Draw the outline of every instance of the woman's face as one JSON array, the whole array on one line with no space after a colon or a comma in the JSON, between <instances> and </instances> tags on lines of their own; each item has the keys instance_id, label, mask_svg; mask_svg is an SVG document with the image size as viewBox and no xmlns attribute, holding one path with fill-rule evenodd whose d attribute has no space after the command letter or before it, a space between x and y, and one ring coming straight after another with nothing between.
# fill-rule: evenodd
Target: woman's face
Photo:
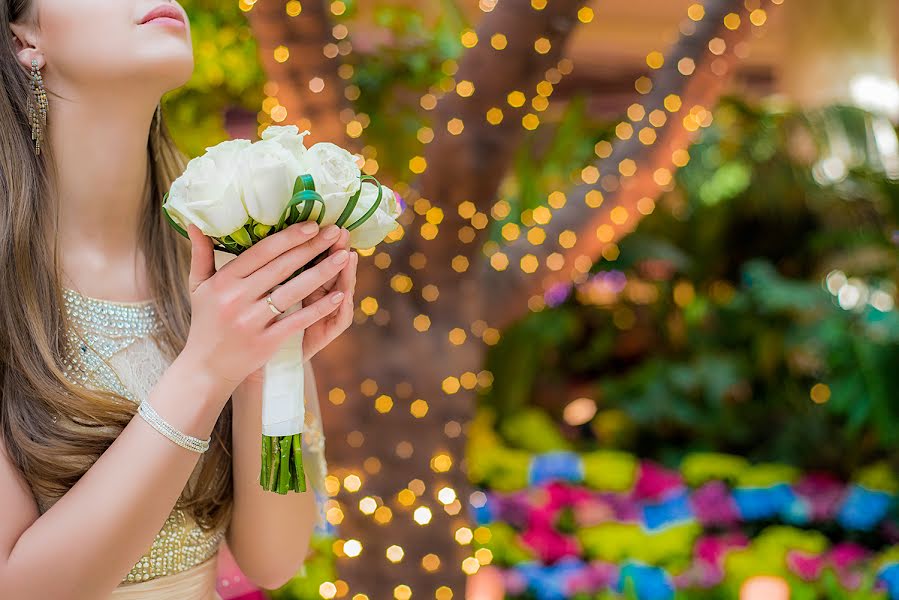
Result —
<instances>
[{"instance_id":1,"label":"woman's face","mask_svg":"<svg viewBox=\"0 0 899 600\"><path fill-rule=\"evenodd\" d=\"M35 36L37 49L43 54L43 61L56 84L68 89L95 86L100 90L119 87L163 93L189 81L194 66L189 24L185 11L176 0L35 0L39 29L30 33Z\"/></svg>"}]
</instances>

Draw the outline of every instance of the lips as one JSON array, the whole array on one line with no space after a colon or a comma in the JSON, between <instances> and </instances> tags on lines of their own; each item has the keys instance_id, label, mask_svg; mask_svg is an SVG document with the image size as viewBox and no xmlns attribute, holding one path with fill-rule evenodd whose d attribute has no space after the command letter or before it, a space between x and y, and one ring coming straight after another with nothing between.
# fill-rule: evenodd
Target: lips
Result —
<instances>
[{"instance_id":1,"label":"lips","mask_svg":"<svg viewBox=\"0 0 899 600\"><path fill-rule=\"evenodd\" d=\"M141 25L159 19L169 19L177 21L183 24L185 23L185 18L182 12L174 6L170 4L164 4L155 8L144 16L140 22Z\"/></svg>"}]
</instances>

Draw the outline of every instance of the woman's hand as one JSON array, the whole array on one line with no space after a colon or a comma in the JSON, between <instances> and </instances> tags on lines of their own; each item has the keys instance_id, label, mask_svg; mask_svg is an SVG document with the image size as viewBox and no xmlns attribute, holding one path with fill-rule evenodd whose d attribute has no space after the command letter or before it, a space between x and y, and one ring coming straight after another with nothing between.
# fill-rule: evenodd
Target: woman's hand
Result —
<instances>
[{"instance_id":1,"label":"woman's hand","mask_svg":"<svg viewBox=\"0 0 899 600\"><path fill-rule=\"evenodd\" d=\"M339 289L305 302L310 295L336 279L342 281L339 274L351 260L349 252L343 249L332 252L328 258L287 281L294 272L341 239L340 228L334 225L320 229L314 221L292 225L261 240L216 271L212 241L192 224L187 228L192 245L191 269L189 281L192 309L190 329L183 353L190 353L193 364L206 373L226 397L248 376L260 370L289 337L309 328L345 305L346 283L338 284ZM266 298L274 286L280 286L270 293L274 306L282 311L302 301L303 307L279 319L269 308ZM321 339L322 335L317 333L312 339ZM333 326L321 329L332 331Z\"/></svg>"},{"instance_id":2,"label":"woman's hand","mask_svg":"<svg viewBox=\"0 0 899 600\"><path fill-rule=\"evenodd\" d=\"M350 252L350 259L337 275L312 292L303 302L305 306L310 306L335 290L344 293L343 299L337 311L330 313L307 328L304 335L303 344L303 357L306 362L337 337L352 324L354 311L354 295L359 254L349 249L349 231L341 228L341 235L329 252L331 256L342 249Z\"/></svg>"},{"instance_id":3,"label":"woman's hand","mask_svg":"<svg viewBox=\"0 0 899 600\"><path fill-rule=\"evenodd\" d=\"M352 324L354 308L354 297L358 259L358 254L349 250L349 231L341 228L340 235L329 251L329 257L342 249L350 252L350 260L346 262L338 274L320 286L302 301L304 306L310 306L333 291L340 291L344 293L343 299L337 310L317 321L305 330L303 341L303 358L307 361L325 347ZM260 383L263 379L263 368L259 368L245 378L245 382Z\"/></svg>"}]
</instances>

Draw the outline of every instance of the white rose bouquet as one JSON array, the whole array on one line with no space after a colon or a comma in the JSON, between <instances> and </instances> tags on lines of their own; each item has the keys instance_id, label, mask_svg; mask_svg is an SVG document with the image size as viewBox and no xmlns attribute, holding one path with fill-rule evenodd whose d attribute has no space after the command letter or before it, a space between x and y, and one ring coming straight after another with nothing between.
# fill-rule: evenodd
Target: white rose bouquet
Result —
<instances>
[{"instance_id":1,"label":"white rose bouquet","mask_svg":"<svg viewBox=\"0 0 899 600\"><path fill-rule=\"evenodd\" d=\"M370 176L362 174L354 156L346 150L332 143L320 142L307 149L303 139L310 131L299 132L296 126L273 126L264 130L261 141L231 140L206 149L206 154L192 159L163 199L163 211L172 227L185 237L188 224L192 223L213 240L216 249L237 255L265 237L299 221L314 220L320 225L336 224L350 230L350 247L371 248L380 243L397 225L400 207L394 192ZM302 436L305 417L303 355L303 335L301 331L281 347L263 367L262 418L262 461L260 483L264 489L284 494L291 490L302 493L306 488L302 454ZM327 255L327 250L293 274L291 278L316 264ZM301 308L298 302L277 318L283 318Z\"/></svg>"}]
</instances>

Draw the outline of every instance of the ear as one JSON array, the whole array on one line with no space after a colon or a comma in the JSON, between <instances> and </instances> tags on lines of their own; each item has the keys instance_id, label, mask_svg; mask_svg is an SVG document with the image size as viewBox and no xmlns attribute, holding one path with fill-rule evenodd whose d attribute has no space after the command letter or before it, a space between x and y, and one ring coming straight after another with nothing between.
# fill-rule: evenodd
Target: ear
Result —
<instances>
[{"instance_id":1,"label":"ear","mask_svg":"<svg viewBox=\"0 0 899 600\"><path fill-rule=\"evenodd\" d=\"M38 68L43 68L45 64L45 59L43 53L38 47L38 37L33 27L26 24L18 23L11 23L10 25L13 35L13 40L17 58L24 68L31 70L32 60L37 60Z\"/></svg>"}]
</instances>

